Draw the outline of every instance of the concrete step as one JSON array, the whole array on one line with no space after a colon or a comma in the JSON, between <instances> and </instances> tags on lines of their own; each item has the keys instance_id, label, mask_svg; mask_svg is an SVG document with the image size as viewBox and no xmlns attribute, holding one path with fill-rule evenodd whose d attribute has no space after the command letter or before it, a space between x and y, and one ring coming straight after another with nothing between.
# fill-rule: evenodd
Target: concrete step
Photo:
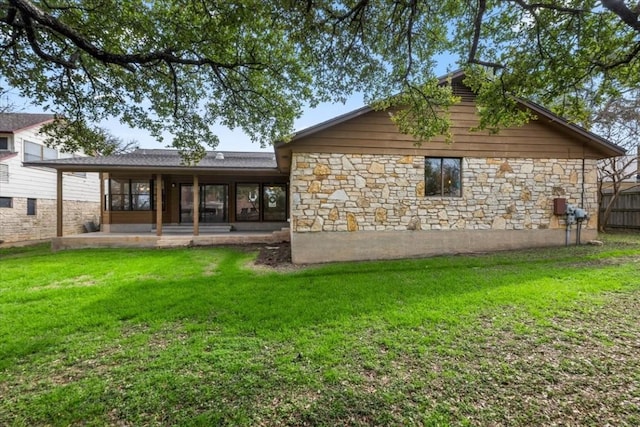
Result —
<instances>
[{"instance_id":1,"label":"concrete step","mask_svg":"<svg viewBox=\"0 0 640 427\"><path fill-rule=\"evenodd\" d=\"M227 233L231 232L232 226L228 224L209 224L205 225L199 224L199 234L222 233ZM189 224L187 225L163 225L162 230L163 235L166 234L193 234L193 225ZM155 233L155 227L151 231Z\"/></svg>"},{"instance_id":2,"label":"concrete step","mask_svg":"<svg viewBox=\"0 0 640 427\"><path fill-rule=\"evenodd\" d=\"M156 247L159 248L187 247L191 246L193 245L193 241L191 237L165 236L157 240Z\"/></svg>"},{"instance_id":3,"label":"concrete step","mask_svg":"<svg viewBox=\"0 0 640 427\"><path fill-rule=\"evenodd\" d=\"M272 235L275 242L289 242L290 240L290 228L286 227L285 227L280 230L273 231Z\"/></svg>"}]
</instances>

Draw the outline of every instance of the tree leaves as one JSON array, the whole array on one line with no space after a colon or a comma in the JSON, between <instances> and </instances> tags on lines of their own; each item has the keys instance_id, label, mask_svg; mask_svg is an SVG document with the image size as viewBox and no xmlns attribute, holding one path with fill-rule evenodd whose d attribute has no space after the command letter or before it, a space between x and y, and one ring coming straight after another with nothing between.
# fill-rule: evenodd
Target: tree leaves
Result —
<instances>
[{"instance_id":1,"label":"tree leaves","mask_svg":"<svg viewBox=\"0 0 640 427\"><path fill-rule=\"evenodd\" d=\"M211 128L215 124L241 129L259 144L266 145L291 134L293 122L306 106L342 101L352 93L362 92L374 106L394 107L394 118L401 131L413 134L421 141L448 132L447 108L456 101L450 92L434 87L434 68L443 56L454 58L469 74L468 82L478 93L481 116L480 127L495 131L504 126L523 123L531 117L516 108L511 95L532 99L576 120L585 117L584 103L557 100L575 100L585 87L593 88L594 99L640 85L640 32L636 10L619 1L555 1L530 3L524 0L498 1L483 0L426 2L416 0L304 1L217 0L137 2L109 0L54 1L0 0L0 74L14 88L72 122L91 124L113 116L131 126L147 129L161 142L167 133L174 135L172 145L198 158L206 146L215 147L218 141Z\"/></svg>"}]
</instances>

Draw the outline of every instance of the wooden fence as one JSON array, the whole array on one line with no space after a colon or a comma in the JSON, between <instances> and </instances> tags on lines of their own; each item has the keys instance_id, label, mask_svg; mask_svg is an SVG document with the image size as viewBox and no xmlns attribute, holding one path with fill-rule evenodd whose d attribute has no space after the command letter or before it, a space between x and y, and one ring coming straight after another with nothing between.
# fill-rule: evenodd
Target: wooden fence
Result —
<instances>
[{"instance_id":1,"label":"wooden fence","mask_svg":"<svg viewBox=\"0 0 640 427\"><path fill-rule=\"evenodd\" d=\"M620 193L615 203L606 226L608 228L617 228L640 229L640 190L635 190L633 191L627 191ZM611 198L611 194L604 194L601 205L602 208L600 214L602 215L604 208L608 203Z\"/></svg>"}]
</instances>

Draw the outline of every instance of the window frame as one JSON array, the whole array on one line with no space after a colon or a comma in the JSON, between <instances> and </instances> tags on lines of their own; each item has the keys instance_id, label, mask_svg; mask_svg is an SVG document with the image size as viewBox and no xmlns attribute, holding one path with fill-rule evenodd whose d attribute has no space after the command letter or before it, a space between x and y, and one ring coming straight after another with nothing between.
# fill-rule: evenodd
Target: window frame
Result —
<instances>
[{"instance_id":1,"label":"window frame","mask_svg":"<svg viewBox=\"0 0 640 427\"><path fill-rule=\"evenodd\" d=\"M115 212L131 212L135 211L140 212L154 211L155 203L154 179L124 178L109 178L108 191L108 197L107 210ZM114 181L120 182L127 188L122 192L114 193L112 183ZM134 184L138 185L148 185L148 192L133 192ZM146 208L140 208L139 197L148 195L148 200L145 204ZM114 208L114 200L119 199L122 201L118 208Z\"/></svg>"},{"instance_id":2,"label":"window frame","mask_svg":"<svg viewBox=\"0 0 640 427\"><path fill-rule=\"evenodd\" d=\"M262 214L262 220L266 222L283 222L287 220L288 212L288 185L285 183L262 183L262 196L263 202L261 216ZM282 218L272 218L266 219L265 216L271 216L274 212L267 212L271 203L277 204L277 201L282 197L284 198L283 203ZM274 188L277 187L281 188L280 198L276 195L270 195L266 192L268 188Z\"/></svg>"},{"instance_id":3,"label":"window frame","mask_svg":"<svg viewBox=\"0 0 640 427\"><path fill-rule=\"evenodd\" d=\"M0 208L13 208L13 197L10 197L0 196Z\"/></svg>"},{"instance_id":4,"label":"window frame","mask_svg":"<svg viewBox=\"0 0 640 427\"><path fill-rule=\"evenodd\" d=\"M262 221L262 183L258 182L237 182L235 186L234 203L234 216L236 222L258 222ZM240 194L239 187L257 187L256 197L255 201L249 200L252 207L248 207L244 208L240 206L238 197ZM253 218L253 212L257 212L257 216ZM248 193L251 194L252 190Z\"/></svg>"},{"instance_id":5,"label":"window frame","mask_svg":"<svg viewBox=\"0 0 640 427\"><path fill-rule=\"evenodd\" d=\"M34 142L27 140L23 140L23 161L26 162L48 160L54 160L59 158L59 153L56 149ZM39 154L33 153L27 153L27 148L28 144L35 147L39 150ZM52 156L44 154L51 154L55 152L55 157L50 157ZM29 158L26 157L29 156Z\"/></svg>"},{"instance_id":6,"label":"window frame","mask_svg":"<svg viewBox=\"0 0 640 427\"><path fill-rule=\"evenodd\" d=\"M233 214L236 222L286 222L289 218L289 184L285 182L274 181L264 182L258 182L252 181L250 182L236 182L235 185L233 199ZM280 195L284 197L282 215L282 219L274 218L272 213L266 211L270 209L269 205L270 201L265 192L270 187L280 187L282 190ZM237 190L243 186L257 188L257 196L254 202L248 202L253 206L248 206L247 203L238 203L240 192Z\"/></svg>"},{"instance_id":7,"label":"window frame","mask_svg":"<svg viewBox=\"0 0 640 427\"><path fill-rule=\"evenodd\" d=\"M37 199L33 198L27 198L27 216L36 216L37 214Z\"/></svg>"},{"instance_id":8,"label":"window frame","mask_svg":"<svg viewBox=\"0 0 640 427\"><path fill-rule=\"evenodd\" d=\"M462 197L462 169L463 157L458 157L425 156L424 171L425 197L457 198ZM445 161L457 161L457 180L458 184L454 195L450 189L446 190L445 183ZM428 174L428 166L429 162L435 160L440 161L436 173L440 176L436 176L436 184L440 184L437 193L429 194L429 188L434 186L432 181L430 184L430 180L434 178Z\"/></svg>"},{"instance_id":9,"label":"window frame","mask_svg":"<svg viewBox=\"0 0 640 427\"><path fill-rule=\"evenodd\" d=\"M7 152L11 152L13 149L12 143L12 139L8 136L0 136L0 152L4 151ZM3 139L5 142L6 140L6 148L1 147Z\"/></svg>"}]
</instances>

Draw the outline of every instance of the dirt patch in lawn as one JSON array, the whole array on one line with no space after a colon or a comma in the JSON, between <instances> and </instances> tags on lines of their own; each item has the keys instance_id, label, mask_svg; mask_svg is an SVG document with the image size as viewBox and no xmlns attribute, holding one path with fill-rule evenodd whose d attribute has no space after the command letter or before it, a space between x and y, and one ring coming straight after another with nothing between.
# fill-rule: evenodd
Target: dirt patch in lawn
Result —
<instances>
[{"instance_id":1,"label":"dirt patch in lawn","mask_svg":"<svg viewBox=\"0 0 640 427\"><path fill-rule=\"evenodd\" d=\"M272 271L283 272L296 271L305 267L302 265L296 265L291 262L291 246L289 242L282 242L273 244L250 244L233 246L234 249L249 253L257 252L256 258L246 263L245 267L260 272L267 272Z\"/></svg>"},{"instance_id":2,"label":"dirt patch in lawn","mask_svg":"<svg viewBox=\"0 0 640 427\"><path fill-rule=\"evenodd\" d=\"M286 267L291 264L291 248L290 243L284 243L260 246L259 253L254 264L272 267Z\"/></svg>"}]
</instances>

